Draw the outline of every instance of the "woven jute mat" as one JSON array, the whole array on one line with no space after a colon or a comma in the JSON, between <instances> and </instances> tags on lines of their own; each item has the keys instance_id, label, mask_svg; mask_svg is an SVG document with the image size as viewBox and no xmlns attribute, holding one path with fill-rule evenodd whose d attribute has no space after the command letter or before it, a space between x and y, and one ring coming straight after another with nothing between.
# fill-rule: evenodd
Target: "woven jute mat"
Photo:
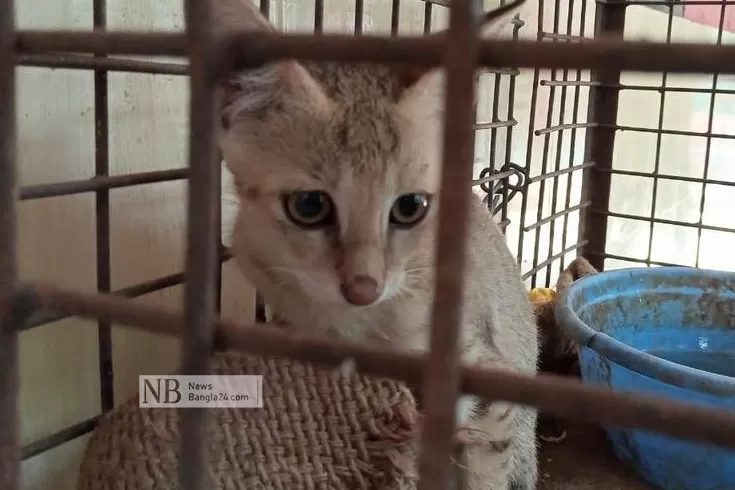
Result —
<instances>
[{"instance_id":1,"label":"woven jute mat","mask_svg":"<svg viewBox=\"0 0 735 490\"><path fill-rule=\"evenodd\" d=\"M338 490L347 489L414 490L418 483L415 468L419 419L416 402L410 391L401 383L307 364L285 359L265 358L232 352L217 353L212 360L212 374L258 374L263 376L263 408L209 408L207 451L207 467L210 489L297 490ZM81 466L78 490L179 490L178 477L178 415L182 409L158 408L139 408L136 396L104 415L89 442Z\"/></svg>"}]
</instances>

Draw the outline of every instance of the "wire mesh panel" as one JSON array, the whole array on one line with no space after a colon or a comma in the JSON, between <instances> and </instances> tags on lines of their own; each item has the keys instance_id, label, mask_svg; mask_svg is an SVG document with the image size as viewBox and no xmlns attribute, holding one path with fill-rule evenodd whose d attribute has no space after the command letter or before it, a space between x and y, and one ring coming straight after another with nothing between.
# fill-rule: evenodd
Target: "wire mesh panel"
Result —
<instances>
[{"instance_id":1,"label":"wire mesh panel","mask_svg":"<svg viewBox=\"0 0 735 490\"><path fill-rule=\"evenodd\" d=\"M587 103L589 96L589 72L583 69L569 70L552 70L534 69L526 156L527 188L520 207L520 229L518 235L518 256L524 266L524 277L530 279L530 287L548 286L566 266L567 262L586 243L578 235L579 215L590 203L581 199L582 173L594 164L585 159L583 149L588 124ZM563 43L573 45L590 36L590 22L595 16L586 0L571 0L567 2L540 0L538 10L539 20L537 38L538 42Z\"/></svg>"},{"instance_id":2,"label":"wire mesh panel","mask_svg":"<svg viewBox=\"0 0 735 490\"><path fill-rule=\"evenodd\" d=\"M596 165L591 177L609 188L609 199L602 199L589 209L588 224L600 234L587 252L599 267L612 268L646 265L650 266L681 265L731 270L735 265L728 251L733 243L735 224L725 211L734 181L728 156L733 139L730 121L733 105L731 77L723 74L681 74L664 72L653 74L622 73L620 77L598 82L598 90L616 95L620 102L619 116L598 120L599 131L609 133L610 147L607 165ZM733 42L730 2L700 2L632 1L626 9L618 2L606 2L599 7L617 13L626 10L629 19L626 39L640 38L645 22L645 35L664 43L695 41L715 45ZM622 21L615 29L622 32Z\"/></svg>"},{"instance_id":3,"label":"wire mesh panel","mask_svg":"<svg viewBox=\"0 0 735 490\"><path fill-rule=\"evenodd\" d=\"M734 139L716 125L717 101L735 93L721 86L735 71L735 47L724 45L725 3L715 5L720 11L715 44L672 44L675 4L651 1L668 11L667 45L620 43L629 2L599 0L595 15L597 42L584 42L589 5L581 0L553 1L551 26L544 19L548 0L540 0L537 42L517 40L522 20L514 22L513 40L478 42L470 28L476 15L474 2L455 0L449 12L449 33L442 38L399 36L401 1L392 1L390 28L391 37L323 35L254 36L248 32L217 40L210 31L208 2L186 1L186 33L14 32L14 2L0 1L0 185L0 488L18 489L19 447L17 333L73 314L98 321L101 400L103 411L113 407L110 327L112 323L183 338L183 372L202 373L216 339L230 347L336 365L352 358L360 371L424 385L429 423L423 437L422 488L442 488L448 467L455 398L460 391L535 406L555 415L608 424L641 427L680 437L735 447L735 415L653 399L625 397L550 376L534 379L497 370L460 367L456 348L467 211L466 186L474 184L487 194L486 203L505 227L516 220L509 205L516 194L519 210L517 225L518 256L532 261L526 276L535 285L548 282L580 248L600 269L609 258L653 265L670 263L656 256L657 231L668 225L696 232L696 251L690 263L702 266L707 255L707 233L731 233L735 225L707 222L728 217L707 212L707 206L722 207L724 202L705 198L707 189L730 188L735 181L711 162L725 148L714 143ZM278 57L346 61L397 62L449 66L445 127L445 182L440 199L439 281L433 313L431 352L426 357L340 342L291 336L279 330L217 320L221 261L228 258L219 239L220 179L214 140L213 80L227 70L245 68ZM14 69L19 66L46 66L95 70L95 178L16 189ZM189 165L185 168L110 177L107 73L111 70L188 76L191 88ZM110 253L110 189L182 179L189 183L186 271L114 291L111 286ZM16 267L16 201L90 192L95 193L98 294L81 294L42 284L19 285ZM182 488L205 488L202 463L204 410L186 410L182 422ZM532 114L525 163L515 162L510 149L516 120L513 106L519 68L534 68ZM706 100L705 130L665 128L666 105L674 93L702 95ZM616 167L615 144L622 132L649 134L655 139L651 171ZM695 177L665 170L666 137L703 140L702 174ZM658 119L654 128L621 123L617 111L622 91L659 97ZM674 181L699 188L697 213L687 223L661 215L663 189ZM637 258L611 250L608 240L616 219L644 222L647 227L647 253ZM650 205L641 213L611 209L621 176L651 183ZM127 299L182 283L186 276L183 315L132 302ZM476 120L472 97L476 58L493 81L494 99L489 120ZM24 459L93 429L94 417L23 448ZM709 77L709 87L672 87L671 80L681 72L722 73ZM487 160L474 180L473 129L487 132ZM665 71L660 84L636 84L620 81L625 70ZM116 55L185 56L187 65L112 58ZM423 34L430 34L435 9L448 7L448 2L425 1ZM365 2L355 0L354 33L364 34ZM316 33L324 32L324 1L315 0L313 22ZM94 0L94 27L106 26L105 0ZM536 114L538 94L546 91L546 113ZM501 111L503 79L507 80L508 107ZM259 7L266 16L273 11L269 1L263 0ZM265 321L262 300L255 316ZM588 114L582 112L589 91Z\"/></svg>"}]
</instances>

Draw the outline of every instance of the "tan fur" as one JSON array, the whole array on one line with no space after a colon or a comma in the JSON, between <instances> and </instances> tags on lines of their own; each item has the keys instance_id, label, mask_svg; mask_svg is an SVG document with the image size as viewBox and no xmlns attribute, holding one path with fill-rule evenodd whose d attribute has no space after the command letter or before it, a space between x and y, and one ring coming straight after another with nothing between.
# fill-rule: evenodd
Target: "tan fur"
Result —
<instances>
[{"instance_id":1,"label":"tan fur","mask_svg":"<svg viewBox=\"0 0 735 490\"><path fill-rule=\"evenodd\" d=\"M369 64L349 65L284 61L236 75L222 84L219 142L240 194L240 207L233 238L232 253L245 276L259 289L274 312L284 320L303 329L386 346L426 351L434 283L433 265L440 182L443 99L443 74L439 69L408 80L391 68ZM533 314L516 264L501 233L480 199L473 195L461 339L463 360L534 374L537 370L538 344ZM482 429L494 439L488 447L472 446L468 451L471 490L534 489L536 484L535 410L493 404L481 414L477 399L465 396L458 404L458 424ZM338 223L333 229L306 231L291 224L284 214L279 196L283 191L318 190L328 192L337 207ZM388 213L395 198L411 191L434 195L427 217L415 228L405 230L388 228ZM217 12L215 18L250 29L269 29L249 0L211 0ZM370 275L383 286L379 302L362 308L349 304L340 293L340 283L357 275ZM489 28L508 25L510 13Z\"/></svg>"}]
</instances>

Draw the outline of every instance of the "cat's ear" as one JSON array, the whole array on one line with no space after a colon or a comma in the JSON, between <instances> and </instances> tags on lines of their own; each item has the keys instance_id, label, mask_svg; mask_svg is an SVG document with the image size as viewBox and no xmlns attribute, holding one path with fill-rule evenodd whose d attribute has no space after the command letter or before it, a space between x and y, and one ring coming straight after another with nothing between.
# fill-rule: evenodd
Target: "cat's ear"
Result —
<instances>
[{"instance_id":1,"label":"cat's ear","mask_svg":"<svg viewBox=\"0 0 735 490\"><path fill-rule=\"evenodd\" d=\"M481 17L478 27L480 37L484 39L489 39L501 37L501 33L507 29L511 22L519 13L526 0L516 0L486 13ZM401 86L404 90L410 89L426 76L429 73L434 69L425 67L406 65L397 65L394 71ZM447 34L446 30L428 35L433 38L438 39Z\"/></svg>"},{"instance_id":2,"label":"cat's ear","mask_svg":"<svg viewBox=\"0 0 735 490\"><path fill-rule=\"evenodd\" d=\"M276 106L287 110L289 106L309 107L313 105L326 103L326 97L321 87L298 62L291 60L283 60L265 64L260 67L228 74L218 81L221 94L220 103L220 115L222 123L226 128L236 118L258 117ZM212 5L214 28L217 35L225 35L233 31L245 31L271 33L278 32L259 11L252 0L209 0Z\"/></svg>"}]
</instances>

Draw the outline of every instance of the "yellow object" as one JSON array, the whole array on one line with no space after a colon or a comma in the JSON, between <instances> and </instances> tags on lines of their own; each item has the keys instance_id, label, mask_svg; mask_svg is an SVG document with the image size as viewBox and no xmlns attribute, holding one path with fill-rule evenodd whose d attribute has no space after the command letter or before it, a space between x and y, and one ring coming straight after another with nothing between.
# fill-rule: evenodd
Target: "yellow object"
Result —
<instances>
[{"instance_id":1,"label":"yellow object","mask_svg":"<svg viewBox=\"0 0 735 490\"><path fill-rule=\"evenodd\" d=\"M555 300L557 295L556 291L552 288L544 288L538 287L532 289L529 293L529 300L533 303L540 303L551 302Z\"/></svg>"}]
</instances>

